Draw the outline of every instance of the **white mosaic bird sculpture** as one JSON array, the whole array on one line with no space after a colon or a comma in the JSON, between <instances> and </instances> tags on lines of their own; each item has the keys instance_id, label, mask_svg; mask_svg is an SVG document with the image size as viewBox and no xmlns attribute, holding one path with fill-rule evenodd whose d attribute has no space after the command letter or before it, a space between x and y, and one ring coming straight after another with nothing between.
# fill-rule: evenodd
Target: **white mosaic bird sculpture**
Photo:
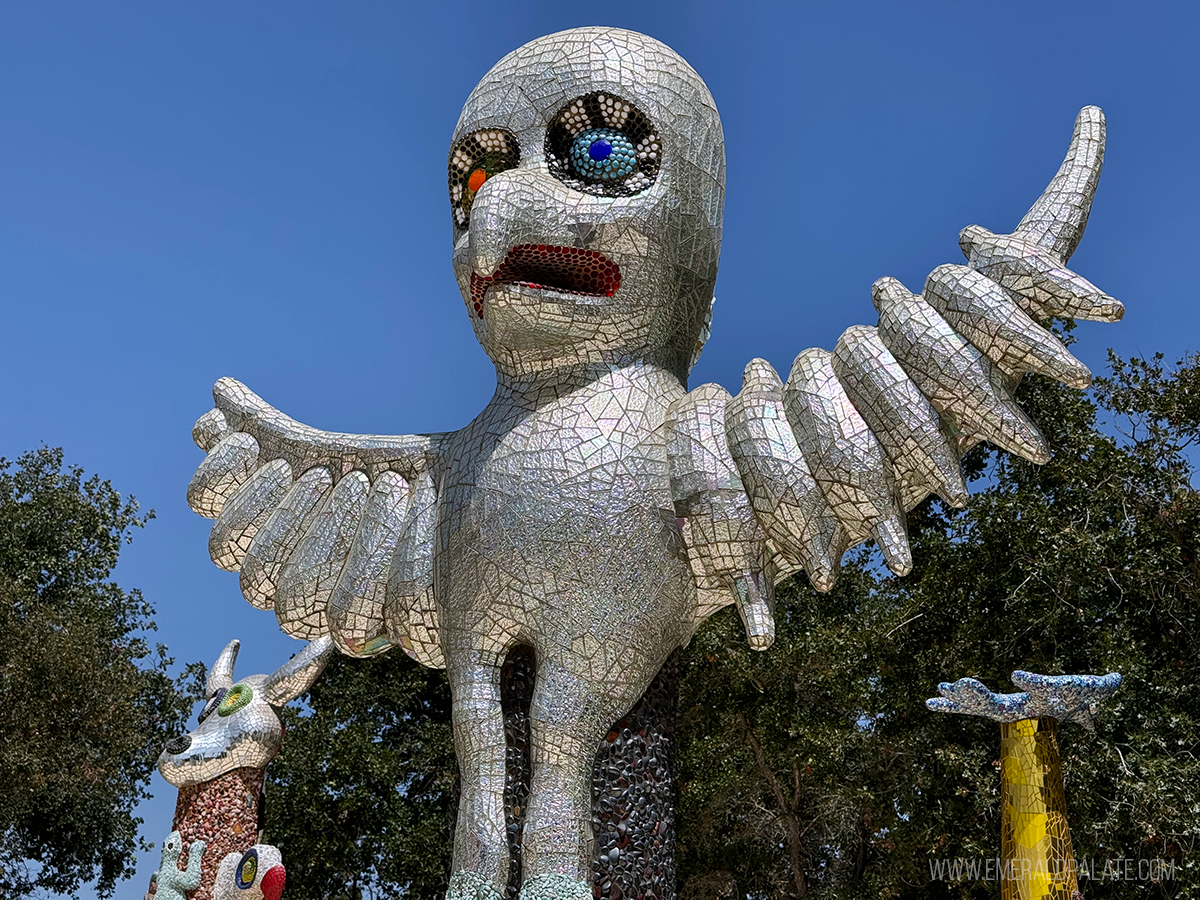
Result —
<instances>
[{"instance_id":1,"label":"white mosaic bird sculpture","mask_svg":"<svg viewBox=\"0 0 1200 900\"><path fill-rule=\"evenodd\" d=\"M478 417L457 432L396 437L335 434L296 423L230 378L216 383L216 407L198 421L193 437L208 454L187 491L192 509L215 520L209 548L217 565L240 573L242 592L298 639L330 634L342 652L363 657L400 644L420 662L449 670L462 787L450 898L495 898L505 887L509 862L504 819L505 745L498 673L514 647L532 647L537 662L531 707L532 775L523 826L524 900L591 897L591 763L607 729L635 703L668 656L716 609L737 603L754 647L770 646L774 583L801 568L819 589L831 588L845 549L874 538L897 574L911 568L904 513L932 491L956 505L967 499L958 459L965 448L984 440L1038 463L1050 456L1045 441L1012 397L1021 374L1035 371L1084 388L1090 373L1039 321L1056 316L1116 321L1123 306L1065 267L1083 232L1101 167L1105 120L1096 107L1081 111L1063 167L1011 235L971 226L959 238L968 265L939 265L915 295L892 278L874 284L878 326L848 328L833 349L801 352L784 382L762 359L750 362L736 398L714 384L687 391L687 372L707 334L721 239L725 164L721 124L709 90L689 65L662 43L629 31L588 27L540 38L506 56L478 83L462 111L448 155L454 270L476 337L497 367L497 392Z\"/></svg>"}]
</instances>

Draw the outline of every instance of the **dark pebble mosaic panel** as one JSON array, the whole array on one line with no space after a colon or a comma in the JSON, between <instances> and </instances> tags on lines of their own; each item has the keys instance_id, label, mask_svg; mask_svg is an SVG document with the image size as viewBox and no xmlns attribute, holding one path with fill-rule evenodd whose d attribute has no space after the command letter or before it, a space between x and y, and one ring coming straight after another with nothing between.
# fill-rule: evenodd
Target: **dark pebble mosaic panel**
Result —
<instances>
[{"instance_id":1,"label":"dark pebble mosaic panel","mask_svg":"<svg viewBox=\"0 0 1200 900\"><path fill-rule=\"evenodd\" d=\"M675 786L674 761L679 675L679 651L674 652L635 707L613 727L595 757L592 786L596 855L593 864L593 894L605 900L676 900L674 812ZM531 776L529 710L536 670L533 652L520 647L508 657L502 671L502 698L507 746L507 774L505 795L506 827L511 861L505 899L517 900L522 882L522 829Z\"/></svg>"},{"instance_id":2,"label":"dark pebble mosaic panel","mask_svg":"<svg viewBox=\"0 0 1200 900\"><path fill-rule=\"evenodd\" d=\"M597 851L593 867L593 896L607 900L676 900L674 800L675 796L675 726L678 699L680 651L675 650L631 713L615 724L597 754L593 775L593 826L595 830Z\"/></svg>"}]
</instances>

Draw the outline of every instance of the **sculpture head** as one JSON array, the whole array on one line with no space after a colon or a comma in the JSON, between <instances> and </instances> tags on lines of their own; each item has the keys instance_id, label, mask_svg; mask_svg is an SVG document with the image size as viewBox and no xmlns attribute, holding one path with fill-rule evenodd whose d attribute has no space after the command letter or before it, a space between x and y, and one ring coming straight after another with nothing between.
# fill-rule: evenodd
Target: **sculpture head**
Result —
<instances>
[{"instance_id":1,"label":"sculpture head","mask_svg":"<svg viewBox=\"0 0 1200 900\"><path fill-rule=\"evenodd\" d=\"M212 894L214 900L280 900L286 879L286 873L279 850L272 845L257 844L242 852L231 852L222 859L214 882Z\"/></svg>"},{"instance_id":2,"label":"sculpture head","mask_svg":"<svg viewBox=\"0 0 1200 900\"><path fill-rule=\"evenodd\" d=\"M720 121L712 96L698 74L669 47L644 35L615 28L579 28L540 38L507 55L480 81L466 101L451 143L448 171L453 220L455 275L481 345L503 373L516 375L565 366L649 360L685 376L707 332L719 255L724 193L724 146Z\"/></svg>"},{"instance_id":3,"label":"sculpture head","mask_svg":"<svg viewBox=\"0 0 1200 900\"><path fill-rule=\"evenodd\" d=\"M270 675L256 675L234 682L234 666L241 642L233 640L224 649L210 671L206 684L206 703L200 714L197 727L187 735L168 740L158 760L158 768L165 780L177 787L203 783L241 767L264 768L281 750L283 726L276 710L306 691L321 673L333 650L332 638L324 636L307 645L302 651Z\"/></svg>"},{"instance_id":4,"label":"sculpture head","mask_svg":"<svg viewBox=\"0 0 1200 900\"><path fill-rule=\"evenodd\" d=\"M182 851L183 842L180 831L172 831L163 844L160 857L162 862L170 867L174 867Z\"/></svg>"}]
</instances>

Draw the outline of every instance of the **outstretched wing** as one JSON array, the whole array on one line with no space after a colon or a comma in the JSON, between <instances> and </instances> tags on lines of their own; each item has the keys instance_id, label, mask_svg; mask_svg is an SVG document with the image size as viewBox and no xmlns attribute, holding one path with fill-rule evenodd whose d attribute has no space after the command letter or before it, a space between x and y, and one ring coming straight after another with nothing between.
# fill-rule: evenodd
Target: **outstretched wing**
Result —
<instances>
[{"instance_id":1,"label":"outstretched wing","mask_svg":"<svg viewBox=\"0 0 1200 900\"><path fill-rule=\"evenodd\" d=\"M877 327L854 326L843 333L832 353L814 348L798 355L785 383L763 359L746 366L742 391L727 404L724 416L728 447L781 576L804 568L818 590L832 588L844 550L865 540L876 539L891 570L904 575L912 567L904 514L932 492L959 506L968 498L960 467L960 453L982 440L1038 463L1047 462L1050 452L1039 430L1014 401L1013 392L1023 373L1036 372L1083 389L1092 375L1041 322L1055 316L1116 322L1124 315L1122 305L1064 266L1083 234L1101 168L1106 125L1100 108L1088 107L1080 111L1066 158L1052 182L1010 235L996 235L977 225L964 229L959 240L969 265L942 265L932 271L919 295L889 277L876 282L871 293L880 318Z\"/></svg>"},{"instance_id":2,"label":"outstretched wing","mask_svg":"<svg viewBox=\"0 0 1200 900\"><path fill-rule=\"evenodd\" d=\"M208 540L211 559L223 569L240 572L241 592L254 607L274 610L282 628L293 637L310 640L329 633L344 653L366 657L399 643L424 665L443 666L432 595L432 547L436 498L429 472L438 449L439 435L363 436L319 431L288 418L234 379L222 378L214 387L215 407L197 421L192 438L207 454L188 487L188 505L198 514L216 520Z\"/></svg>"}]
</instances>

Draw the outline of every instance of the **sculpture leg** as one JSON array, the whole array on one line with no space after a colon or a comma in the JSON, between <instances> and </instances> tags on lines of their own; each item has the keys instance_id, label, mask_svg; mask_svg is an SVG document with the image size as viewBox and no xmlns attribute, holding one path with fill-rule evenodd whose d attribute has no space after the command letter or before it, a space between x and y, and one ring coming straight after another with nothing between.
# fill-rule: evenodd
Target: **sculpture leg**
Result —
<instances>
[{"instance_id":1,"label":"sculpture leg","mask_svg":"<svg viewBox=\"0 0 1200 900\"><path fill-rule=\"evenodd\" d=\"M596 751L613 721L632 705L645 685L630 686L630 697L614 697L602 691L604 686L593 684L551 660L539 660L537 683L531 708L532 740L532 780L524 831L525 882L520 900L589 900L593 896L591 866L594 853L592 819L592 775Z\"/></svg>"},{"instance_id":2,"label":"sculpture leg","mask_svg":"<svg viewBox=\"0 0 1200 900\"><path fill-rule=\"evenodd\" d=\"M500 694L499 666L474 660L467 665L450 662L449 669L453 694L453 729L462 789L454 841L452 877L446 900L497 900L506 881L509 861L505 832L504 796L506 749Z\"/></svg>"}]
</instances>

